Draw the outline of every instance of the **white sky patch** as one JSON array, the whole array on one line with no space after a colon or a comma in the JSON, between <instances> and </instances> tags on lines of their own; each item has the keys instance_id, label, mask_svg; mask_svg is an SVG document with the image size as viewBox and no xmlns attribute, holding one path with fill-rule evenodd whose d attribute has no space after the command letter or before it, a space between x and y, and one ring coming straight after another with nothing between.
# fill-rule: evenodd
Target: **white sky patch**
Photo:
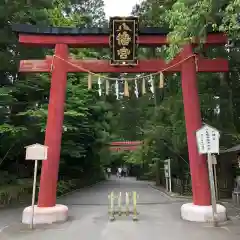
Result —
<instances>
[{"instance_id":1,"label":"white sky patch","mask_svg":"<svg viewBox=\"0 0 240 240\"><path fill-rule=\"evenodd\" d=\"M138 3L142 1L140 0L104 0L105 6L105 10L106 16L107 18L115 16L129 16L131 13L133 6Z\"/></svg>"}]
</instances>

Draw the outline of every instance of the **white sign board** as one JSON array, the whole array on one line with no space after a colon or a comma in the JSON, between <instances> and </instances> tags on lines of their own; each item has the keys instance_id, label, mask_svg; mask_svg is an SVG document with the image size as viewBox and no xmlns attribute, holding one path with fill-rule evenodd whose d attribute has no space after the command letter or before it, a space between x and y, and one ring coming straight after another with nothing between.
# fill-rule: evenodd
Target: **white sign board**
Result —
<instances>
[{"instance_id":1,"label":"white sign board","mask_svg":"<svg viewBox=\"0 0 240 240\"><path fill-rule=\"evenodd\" d=\"M166 181L166 189L170 192L172 192L171 175L171 161L172 160L168 159L164 161L164 169Z\"/></svg>"},{"instance_id":2,"label":"white sign board","mask_svg":"<svg viewBox=\"0 0 240 240\"><path fill-rule=\"evenodd\" d=\"M199 129L196 133L197 144L198 146L198 150L200 154L214 153L218 153L219 155L219 142L220 134L218 130L208 125L204 125L203 127Z\"/></svg>"},{"instance_id":3,"label":"white sign board","mask_svg":"<svg viewBox=\"0 0 240 240\"><path fill-rule=\"evenodd\" d=\"M168 178L169 176L169 169L168 164L166 165L164 165L164 169L165 177Z\"/></svg>"},{"instance_id":4,"label":"white sign board","mask_svg":"<svg viewBox=\"0 0 240 240\"><path fill-rule=\"evenodd\" d=\"M47 160L47 155L48 147L40 144L32 144L34 145L30 145L24 148L26 148L26 155L25 159L28 160Z\"/></svg>"},{"instance_id":5,"label":"white sign board","mask_svg":"<svg viewBox=\"0 0 240 240\"><path fill-rule=\"evenodd\" d=\"M169 169L170 171L169 167L170 168L169 164L169 160L165 160L164 163L164 169L165 177L168 178L170 177Z\"/></svg>"}]
</instances>

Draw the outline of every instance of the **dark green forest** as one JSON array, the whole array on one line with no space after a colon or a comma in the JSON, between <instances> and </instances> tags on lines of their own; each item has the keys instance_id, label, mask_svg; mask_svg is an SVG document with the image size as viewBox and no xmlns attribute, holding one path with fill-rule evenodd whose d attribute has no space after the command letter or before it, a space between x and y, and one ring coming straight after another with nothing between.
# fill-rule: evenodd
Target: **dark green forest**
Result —
<instances>
[{"instance_id":1,"label":"dark green forest","mask_svg":"<svg viewBox=\"0 0 240 240\"><path fill-rule=\"evenodd\" d=\"M109 95L98 96L97 81L92 90L88 90L87 74L68 74L68 80L59 175L58 196L73 189L94 183L105 178L104 169L111 164L125 162L138 166L140 176L150 179L155 179L157 171L161 166L156 167L156 160L163 160L169 157L173 160L173 175L181 179L189 175L188 157L181 87L180 75L174 74L165 76L164 88L160 90L158 75L155 80L156 84L154 94L148 89L146 94L140 93L138 99L134 94L134 83L129 84L130 96L116 99L114 87L112 87ZM24 59L42 59L47 55L52 55L54 50L35 47L28 47L18 44L17 35L11 31L12 24L19 23L48 26L91 27L105 27L109 25L104 12L104 2L100 0L5 0L0 2L0 21L1 25L0 54L0 205L25 201L31 191L33 168L33 163L25 161L25 146L38 142L43 144L46 122L51 74L18 74L19 60ZM201 55L211 58L222 57L229 60L230 66L230 73L206 73L198 74L199 95L201 102L201 112L203 122L210 124L221 131L221 148L225 149L240 143L240 75L240 54L239 50L240 26L238 22L240 9L240 0L215 0L211 1L203 0L194 1L184 0L146 0L133 8L132 15L139 16L141 27L162 27L171 29L168 36L170 41L170 45L155 49L145 48L139 50L139 58L155 58L160 57L166 60L172 59L179 51L184 43L191 41L192 37L198 36L204 41L207 33L207 27L211 26L215 31L223 31L229 36L230 44L220 47L213 47L206 50L199 46L198 50ZM111 153L108 149L109 142L119 140L143 140L144 144L137 152L127 152ZM108 59L110 55L108 49L70 49L72 57L80 59L87 58Z\"/></svg>"}]
</instances>

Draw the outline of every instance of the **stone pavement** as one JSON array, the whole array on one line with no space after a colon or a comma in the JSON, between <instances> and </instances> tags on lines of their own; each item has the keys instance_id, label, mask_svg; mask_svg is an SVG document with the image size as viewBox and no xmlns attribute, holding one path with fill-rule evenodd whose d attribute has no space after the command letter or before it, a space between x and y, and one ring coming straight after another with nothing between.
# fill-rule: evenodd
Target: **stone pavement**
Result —
<instances>
[{"instance_id":1,"label":"stone pavement","mask_svg":"<svg viewBox=\"0 0 240 240\"><path fill-rule=\"evenodd\" d=\"M112 179L89 188L82 189L59 199L59 203L66 204L69 208L70 217L68 222L59 224L39 226L32 232L27 226L20 224L20 221L22 209L13 209L0 211L0 240L7 240L11 239L16 240L77 240L81 239L88 240L118 240L126 238L135 240L162 239L171 240L175 239L182 240L188 240L192 239L197 240L209 239L214 240L231 240L240 239L240 220L226 222L217 228L213 228L210 223L203 224L187 222L180 219L180 206L187 200L181 199L173 199L158 190L154 189L146 182L140 182L130 178L117 179L113 177ZM133 191L137 191L139 195L138 206L138 210L140 213L138 222L133 222L131 217L117 217L114 222L109 222L107 212L107 194L112 191L120 192Z\"/></svg>"}]
</instances>

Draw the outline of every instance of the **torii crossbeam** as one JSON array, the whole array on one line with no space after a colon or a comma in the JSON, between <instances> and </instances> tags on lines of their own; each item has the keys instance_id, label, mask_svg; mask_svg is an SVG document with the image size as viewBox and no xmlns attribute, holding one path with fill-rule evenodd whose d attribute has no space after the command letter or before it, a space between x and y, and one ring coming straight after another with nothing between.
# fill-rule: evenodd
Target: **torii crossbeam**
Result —
<instances>
[{"instance_id":1,"label":"torii crossbeam","mask_svg":"<svg viewBox=\"0 0 240 240\"><path fill-rule=\"evenodd\" d=\"M177 63L176 59L169 63L165 63L164 60L159 59L147 60L140 60L138 65L134 67L123 67L119 68L109 65L109 62L106 60L77 60L70 58L66 62L66 72L70 73L83 72L87 72L83 69L87 69L92 72L97 73L143 73L155 73L163 70L168 73L181 72L181 65ZM51 71L51 66L53 62L53 57L48 57L44 60L21 60L20 65L19 72L32 72L36 73L49 72ZM207 59L196 57L198 65L197 72L228 72L228 62L224 59ZM179 56L179 61L181 61Z\"/></svg>"},{"instance_id":2,"label":"torii crossbeam","mask_svg":"<svg viewBox=\"0 0 240 240\"><path fill-rule=\"evenodd\" d=\"M144 143L141 141L118 141L116 142L111 142L109 147L110 151L134 151L140 148L140 146Z\"/></svg>"}]
</instances>

